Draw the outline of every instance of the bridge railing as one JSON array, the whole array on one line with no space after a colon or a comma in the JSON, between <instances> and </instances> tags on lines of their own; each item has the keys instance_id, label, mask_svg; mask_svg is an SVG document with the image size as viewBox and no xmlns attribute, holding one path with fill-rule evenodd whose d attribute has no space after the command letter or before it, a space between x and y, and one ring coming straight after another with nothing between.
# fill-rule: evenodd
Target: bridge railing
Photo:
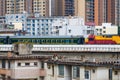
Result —
<instances>
[{"instance_id":1,"label":"bridge railing","mask_svg":"<svg viewBox=\"0 0 120 80\"><path fill-rule=\"evenodd\" d=\"M95 52L93 51L104 52L120 52L120 45L34 45L33 47L33 51L77 51L75 52L79 51L83 52L82 51L84 52L85 51L91 51Z\"/></svg>"},{"instance_id":2,"label":"bridge railing","mask_svg":"<svg viewBox=\"0 0 120 80\"><path fill-rule=\"evenodd\" d=\"M120 45L33 45L32 51L72 51L70 52L74 51L72 52L78 52L76 51L81 52L90 51L95 52L93 51L97 52L95 51L102 52L120 52ZM12 45L0 45L0 51L13 51L14 50L14 46Z\"/></svg>"}]
</instances>

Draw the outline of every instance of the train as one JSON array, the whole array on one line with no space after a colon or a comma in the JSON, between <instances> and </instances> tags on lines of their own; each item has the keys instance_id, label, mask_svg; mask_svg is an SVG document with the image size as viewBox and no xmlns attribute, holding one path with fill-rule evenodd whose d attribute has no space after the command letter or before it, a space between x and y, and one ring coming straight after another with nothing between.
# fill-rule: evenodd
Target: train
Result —
<instances>
[{"instance_id":1,"label":"train","mask_svg":"<svg viewBox=\"0 0 120 80\"><path fill-rule=\"evenodd\" d=\"M100 45L105 44L120 44L120 36L118 35L96 35L90 34L92 35L90 35L86 38L83 36L41 36L43 37L39 36L0 36L0 44L9 44L22 43L26 43L41 44L63 44L70 45L74 44L72 45L77 44L77 45L84 44L100 44L98 45L102 44Z\"/></svg>"},{"instance_id":2,"label":"train","mask_svg":"<svg viewBox=\"0 0 120 80\"><path fill-rule=\"evenodd\" d=\"M90 34L92 35L89 35L85 42L85 44L120 44L120 36L118 35L96 35Z\"/></svg>"},{"instance_id":3,"label":"train","mask_svg":"<svg viewBox=\"0 0 120 80\"><path fill-rule=\"evenodd\" d=\"M84 44L85 39L84 41L85 38L82 36L8 36L4 37L6 36L1 36L0 39L0 44L9 44L22 43L26 43L41 44Z\"/></svg>"}]
</instances>

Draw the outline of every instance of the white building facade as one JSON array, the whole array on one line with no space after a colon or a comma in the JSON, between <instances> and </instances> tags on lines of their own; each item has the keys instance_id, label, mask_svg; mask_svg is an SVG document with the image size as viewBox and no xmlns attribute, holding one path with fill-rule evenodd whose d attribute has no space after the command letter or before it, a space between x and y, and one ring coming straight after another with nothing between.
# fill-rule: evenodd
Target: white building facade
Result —
<instances>
[{"instance_id":1,"label":"white building facade","mask_svg":"<svg viewBox=\"0 0 120 80\"><path fill-rule=\"evenodd\" d=\"M95 26L95 34L98 35L117 35L118 33L118 26L113 25L110 23L102 23L102 26Z\"/></svg>"},{"instance_id":2,"label":"white building facade","mask_svg":"<svg viewBox=\"0 0 120 80\"><path fill-rule=\"evenodd\" d=\"M86 33L86 29L89 29L89 27L84 25L84 20L82 18L78 17L46 17L48 18L42 17L44 18L37 16L35 17L28 17L27 20L27 29L26 29L29 34L29 35L38 36L81 36L89 34L90 33Z\"/></svg>"},{"instance_id":3,"label":"white building facade","mask_svg":"<svg viewBox=\"0 0 120 80\"><path fill-rule=\"evenodd\" d=\"M83 32L85 27L84 22L84 20L82 18L78 17L65 17L67 18L58 19L52 23L52 32L53 34L51 35L58 35L56 36L67 35L65 36L69 35L73 36L71 35L76 36L85 35L83 33L85 32Z\"/></svg>"},{"instance_id":4,"label":"white building facade","mask_svg":"<svg viewBox=\"0 0 120 80\"><path fill-rule=\"evenodd\" d=\"M26 29L29 34L29 35L34 36L47 36L51 35L52 25L51 27L53 20L57 19L55 18L48 18L36 17L32 18L28 17L27 20L27 24L26 22L27 26L27 29Z\"/></svg>"},{"instance_id":5,"label":"white building facade","mask_svg":"<svg viewBox=\"0 0 120 80\"><path fill-rule=\"evenodd\" d=\"M104 66L100 67L102 66L92 66L92 62L90 65L86 66L81 65L81 66L74 63L75 62L68 63L70 62L66 63L68 62L64 63L60 64L62 63L55 64L48 64L47 75L46 80L119 80L120 78L120 71L116 69L114 69Z\"/></svg>"},{"instance_id":6,"label":"white building facade","mask_svg":"<svg viewBox=\"0 0 120 80\"><path fill-rule=\"evenodd\" d=\"M14 25L15 29L20 30L26 30L26 20L28 16L29 15L25 12L22 14L6 14L5 19L6 17L6 24L10 24Z\"/></svg>"},{"instance_id":7,"label":"white building facade","mask_svg":"<svg viewBox=\"0 0 120 80\"><path fill-rule=\"evenodd\" d=\"M23 30L27 32L29 34L27 35L34 36L79 36L83 35L81 36L86 36L92 32L90 31L94 31L94 27L92 27L92 28L87 25L85 25L83 18L79 17L71 17L73 16L65 17L42 17L38 14L37 13L33 15L31 15L27 13L22 13L24 14L6 14L6 24L10 24L14 25L15 29L19 30Z\"/></svg>"}]
</instances>

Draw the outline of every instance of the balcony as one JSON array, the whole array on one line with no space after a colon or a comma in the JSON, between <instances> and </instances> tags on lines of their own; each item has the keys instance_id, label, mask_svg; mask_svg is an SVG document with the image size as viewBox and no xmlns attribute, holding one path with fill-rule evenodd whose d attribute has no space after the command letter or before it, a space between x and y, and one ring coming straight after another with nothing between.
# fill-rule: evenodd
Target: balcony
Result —
<instances>
[{"instance_id":1,"label":"balcony","mask_svg":"<svg viewBox=\"0 0 120 80\"><path fill-rule=\"evenodd\" d=\"M0 74L10 76L11 72L9 69L2 69L1 67L0 72Z\"/></svg>"},{"instance_id":2,"label":"balcony","mask_svg":"<svg viewBox=\"0 0 120 80\"><path fill-rule=\"evenodd\" d=\"M42 77L46 76L46 70L44 69L40 69L40 77Z\"/></svg>"}]
</instances>

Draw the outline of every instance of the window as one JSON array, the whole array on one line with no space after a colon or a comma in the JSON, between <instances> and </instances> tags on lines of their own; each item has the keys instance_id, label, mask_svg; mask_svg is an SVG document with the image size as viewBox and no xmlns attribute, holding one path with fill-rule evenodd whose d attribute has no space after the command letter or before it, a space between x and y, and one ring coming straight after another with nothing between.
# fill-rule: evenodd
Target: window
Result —
<instances>
[{"instance_id":1,"label":"window","mask_svg":"<svg viewBox=\"0 0 120 80\"><path fill-rule=\"evenodd\" d=\"M25 66L30 66L30 63L25 63Z\"/></svg>"},{"instance_id":2,"label":"window","mask_svg":"<svg viewBox=\"0 0 120 80\"><path fill-rule=\"evenodd\" d=\"M10 70L11 65L10 61L8 61L8 67Z\"/></svg>"},{"instance_id":3,"label":"window","mask_svg":"<svg viewBox=\"0 0 120 80\"><path fill-rule=\"evenodd\" d=\"M51 65L49 64L47 65L48 69L51 69Z\"/></svg>"},{"instance_id":4,"label":"window","mask_svg":"<svg viewBox=\"0 0 120 80\"><path fill-rule=\"evenodd\" d=\"M106 31L103 31L103 33L106 33Z\"/></svg>"},{"instance_id":5,"label":"window","mask_svg":"<svg viewBox=\"0 0 120 80\"><path fill-rule=\"evenodd\" d=\"M2 68L5 68L6 64L6 61L4 60L2 60Z\"/></svg>"},{"instance_id":6,"label":"window","mask_svg":"<svg viewBox=\"0 0 120 80\"><path fill-rule=\"evenodd\" d=\"M45 29L48 30L48 28Z\"/></svg>"},{"instance_id":7,"label":"window","mask_svg":"<svg viewBox=\"0 0 120 80\"><path fill-rule=\"evenodd\" d=\"M34 31L32 34L33 35L35 35Z\"/></svg>"},{"instance_id":8,"label":"window","mask_svg":"<svg viewBox=\"0 0 120 80\"><path fill-rule=\"evenodd\" d=\"M94 38L89 38L89 41L94 41Z\"/></svg>"},{"instance_id":9,"label":"window","mask_svg":"<svg viewBox=\"0 0 120 80\"><path fill-rule=\"evenodd\" d=\"M90 71L85 71L85 79L89 79L89 74L90 76L89 72Z\"/></svg>"},{"instance_id":10,"label":"window","mask_svg":"<svg viewBox=\"0 0 120 80\"><path fill-rule=\"evenodd\" d=\"M33 31L35 31L35 28L32 28Z\"/></svg>"},{"instance_id":11,"label":"window","mask_svg":"<svg viewBox=\"0 0 120 80\"><path fill-rule=\"evenodd\" d=\"M59 28L62 28L62 26L59 26Z\"/></svg>"},{"instance_id":12,"label":"window","mask_svg":"<svg viewBox=\"0 0 120 80\"><path fill-rule=\"evenodd\" d=\"M102 29L99 30L102 31Z\"/></svg>"},{"instance_id":13,"label":"window","mask_svg":"<svg viewBox=\"0 0 120 80\"><path fill-rule=\"evenodd\" d=\"M33 23L35 23L35 20L32 20Z\"/></svg>"},{"instance_id":14,"label":"window","mask_svg":"<svg viewBox=\"0 0 120 80\"><path fill-rule=\"evenodd\" d=\"M35 27L35 24L32 24L33 27Z\"/></svg>"},{"instance_id":15,"label":"window","mask_svg":"<svg viewBox=\"0 0 120 80\"><path fill-rule=\"evenodd\" d=\"M93 69L92 72L95 73L95 69Z\"/></svg>"},{"instance_id":16,"label":"window","mask_svg":"<svg viewBox=\"0 0 120 80\"><path fill-rule=\"evenodd\" d=\"M109 69L109 80L112 80L112 69Z\"/></svg>"},{"instance_id":17,"label":"window","mask_svg":"<svg viewBox=\"0 0 120 80\"><path fill-rule=\"evenodd\" d=\"M103 28L104 29L106 29L105 25Z\"/></svg>"},{"instance_id":18,"label":"window","mask_svg":"<svg viewBox=\"0 0 120 80\"><path fill-rule=\"evenodd\" d=\"M69 30L69 33L71 33L71 30Z\"/></svg>"},{"instance_id":19,"label":"window","mask_svg":"<svg viewBox=\"0 0 120 80\"><path fill-rule=\"evenodd\" d=\"M58 65L58 69L59 73L60 76L64 76L64 65Z\"/></svg>"},{"instance_id":20,"label":"window","mask_svg":"<svg viewBox=\"0 0 120 80\"><path fill-rule=\"evenodd\" d=\"M45 33L48 34L48 32Z\"/></svg>"},{"instance_id":21,"label":"window","mask_svg":"<svg viewBox=\"0 0 120 80\"><path fill-rule=\"evenodd\" d=\"M114 74L117 75L118 75L118 71L115 71Z\"/></svg>"},{"instance_id":22,"label":"window","mask_svg":"<svg viewBox=\"0 0 120 80\"><path fill-rule=\"evenodd\" d=\"M37 66L37 62L34 62L34 66Z\"/></svg>"},{"instance_id":23,"label":"window","mask_svg":"<svg viewBox=\"0 0 120 80\"><path fill-rule=\"evenodd\" d=\"M18 18L18 16L15 17Z\"/></svg>"},{"instance_id":24,"label":"window","mask_svg":"<svg viewBox=\"0 0 120 80\"><path fill-rule=\"evenodd\" d=\"M41 68L44 68L44 62L41 62Z\"/></svg>"},{"instance_id":25,"label":"window","mask_svg":"<svg viewBox=\"0 0 120 80\"><path fill-rule=\"evenodd\" d=\"M79 66L73 66L73 78L75 78L79 77Z\"/></svg>"},{"instance_id":26,"label":"window","mask_svg":"<svg viewBox=\"0 0 120 80\"><path fill-rule=\"evenodd\" d=\"M21 66L21 63L16 64L19 66Z\"/></svg>"}]
</instances>

